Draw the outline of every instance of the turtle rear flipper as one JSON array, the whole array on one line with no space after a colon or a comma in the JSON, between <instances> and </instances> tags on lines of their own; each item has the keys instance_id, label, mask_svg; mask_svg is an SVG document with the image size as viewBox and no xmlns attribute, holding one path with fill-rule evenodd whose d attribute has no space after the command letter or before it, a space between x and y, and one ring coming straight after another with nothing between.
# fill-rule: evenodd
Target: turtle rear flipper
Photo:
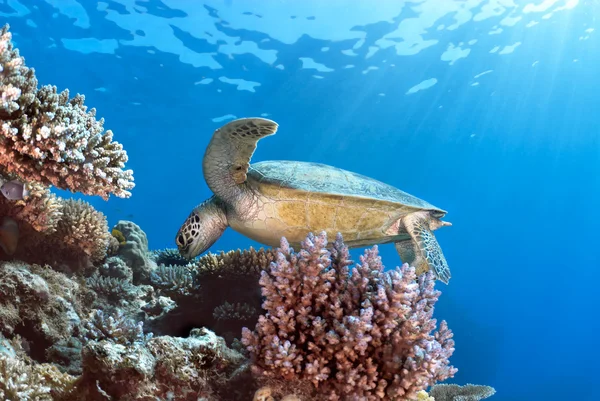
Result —
<instances>
[{"instance_id":1,"label":"turtle rear flipper","mask_svg":"<svg viewBox=\"0 0 600 401\"><path fill-rule=\"evenodd\" d=\"M272 135L277 131L278 125L273 121L261 118L244 118L232 121L215 131L204 156L203 163L203 170L205 179L210 189L219 197L226 198L231 195L234 187L246 181L251 158L260 139Z\"/></svg>"},{"instance_id":2,"label":"turtle rear flipper","mask_svg":"<svg viewBox=\"0 0 600 401\"><path fill-rule=\"evenodd\" d=\"M401 258L403 263L407 263L415 267L417 275L423 274L429 270L432 270L440 281L448 285L451 276L449 267L441 249L430 227L430 223L431 217L427 216L427 212L418 212L406 216L403 220L404 225L411 239L395 243L396 248ZM439 225L448 225L443 223Z\"/></svg>"}]
</instances>

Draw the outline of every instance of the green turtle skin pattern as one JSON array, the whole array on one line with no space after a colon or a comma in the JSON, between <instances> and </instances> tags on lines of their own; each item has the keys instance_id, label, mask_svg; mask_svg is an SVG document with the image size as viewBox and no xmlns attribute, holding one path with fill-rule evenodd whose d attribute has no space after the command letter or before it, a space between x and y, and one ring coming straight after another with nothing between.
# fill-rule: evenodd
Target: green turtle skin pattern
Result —
<instances>
[{"instance_id":1,"label":"green turtle skin pattern","mask_svg":"<svg viewBox=\"0 0 600 401\"><path fill-rule=\"evenodd\" d=\"M432 231L452 224L440 220L447 212L392 186L363 175L320 163L282 160L265 161L249 164L260 139L277 133L277 122L261 118L245 118L232 121L215 131L203 157L203 173L207 184L214 194L210 200L194 209L179 231L176 240L181 253L188 258L194 257L212 245L228 227L264 245L277 246L284 236L292 246L298 246L309 233L326 232L327 236L333 238L339 233L350 248L394 242L403 261L415 266L419 274L431 269L446 284L450 278L449 268Z\"/></svg>"}]
</instances>

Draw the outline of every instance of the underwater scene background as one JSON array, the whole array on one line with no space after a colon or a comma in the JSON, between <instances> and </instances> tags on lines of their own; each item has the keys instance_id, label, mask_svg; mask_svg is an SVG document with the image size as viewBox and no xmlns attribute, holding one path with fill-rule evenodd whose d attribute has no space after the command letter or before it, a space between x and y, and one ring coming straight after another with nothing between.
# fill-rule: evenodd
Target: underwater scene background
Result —
<instances>
[{"instance_id":1,"label":"underwater scene background","mask_svg":"<svg viewBox=\"0 0 600 401\"><path fill-rule=\"evenodd\" d=\"M0 22L9 24L13 42L41 84L85 95L85 105L95 109L130 157L125 167L134 171L135 185L129 198L90 196L54 188L53 192L65 198L82 198L105 215L111 228L121 220L134 221L146 234L150 251L174 247L178 229L194 207L212 195L202 176L202 158L214 130L237 117L265 117L280 124L277 134L260 141L251 161L292 160L325 163L380 180L449 211L445 219L454 225L435 232L453 274L449 284L435 283L442 293L436 305L435 318L449 322L456 348L449 362L459 370L447 383L489 385L497 389L492 400L598 400L598 316L597 277L600 259L598 206L600 202L600 145L598 108L600 47L597 29L598 2L573 0L415 0L411 1L175 0L0 0ZM261 248L259 244L229 228L209 251ZM378 248L387 270L402 265L393 244L384 244ZM351 249L355 262L364 249Z\"/></svg>"}]
</instances>

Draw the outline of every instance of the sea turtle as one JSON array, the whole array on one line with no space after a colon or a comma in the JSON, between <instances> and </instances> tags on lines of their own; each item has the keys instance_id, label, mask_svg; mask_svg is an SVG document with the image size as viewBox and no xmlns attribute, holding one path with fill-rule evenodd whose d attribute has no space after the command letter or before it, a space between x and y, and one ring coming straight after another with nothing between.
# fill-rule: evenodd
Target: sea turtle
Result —
<instances>
[{"instance_id":1,"label":"sea turtle","mask_svg":"<svg viewBox=\"0 0 600 401\"><path fill-rule=\"evenodd\" d=\"M191 259L208 249L222 234L228 226L257 242L276 247L284 236L292 246L298 246L308 233L325 231L329 237L341 233L346 245L352 248L393 242L403 262L414 265L419 275L431 269L440 281L448 284L450 272L445 258L433 234L434 230L452 224L440 220L447 212L389 185L365 176L323 164L295 161L265 161L250 165L250 160L260 139L275 134L279 125L275 122L262 118L244 118L232 121L215 131L204 155L202 166L205 180L214 195L195 208L178 231L175 241L182 256Z\"/></svg>"}]
</instances>

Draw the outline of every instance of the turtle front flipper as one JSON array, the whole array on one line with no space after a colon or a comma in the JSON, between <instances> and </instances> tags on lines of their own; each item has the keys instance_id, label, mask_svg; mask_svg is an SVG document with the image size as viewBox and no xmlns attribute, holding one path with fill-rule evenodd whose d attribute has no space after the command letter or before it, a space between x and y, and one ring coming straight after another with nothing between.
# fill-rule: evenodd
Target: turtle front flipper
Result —
<instances>
[{"instance_id":1,"label":"turtle front flipper","mask_svg":"<svg viewBox=\"0 0 600 401\"><path fill-rule=\"evenodd\" d=\"M432 231L440 226L449 225L449 223L444 223L433 217L427 212L416 212L404 217L402 221L411 239L395 243L396 248L401 258L403 263L407 263L415 267L417 275L421 275L431 269L440 281L448 285L451 276L449 267L441 249Z\"/></svg>"},{"instance_id":2,"label":"turtle front flipper","mask_svg":"<svg viewBox=\"0 0 600 401\"><path fill-rule=\"evenodd\" d=\"M215 131L205 153L203 161L203 169L204 177L208 186L217 196L226 201L233 200L240 191L239 185L245 182L250 164L250 160L260 139L275 134L279 125L271 120L260 118L245 118L232 121Z\"/></svg>"}]
</instances>

